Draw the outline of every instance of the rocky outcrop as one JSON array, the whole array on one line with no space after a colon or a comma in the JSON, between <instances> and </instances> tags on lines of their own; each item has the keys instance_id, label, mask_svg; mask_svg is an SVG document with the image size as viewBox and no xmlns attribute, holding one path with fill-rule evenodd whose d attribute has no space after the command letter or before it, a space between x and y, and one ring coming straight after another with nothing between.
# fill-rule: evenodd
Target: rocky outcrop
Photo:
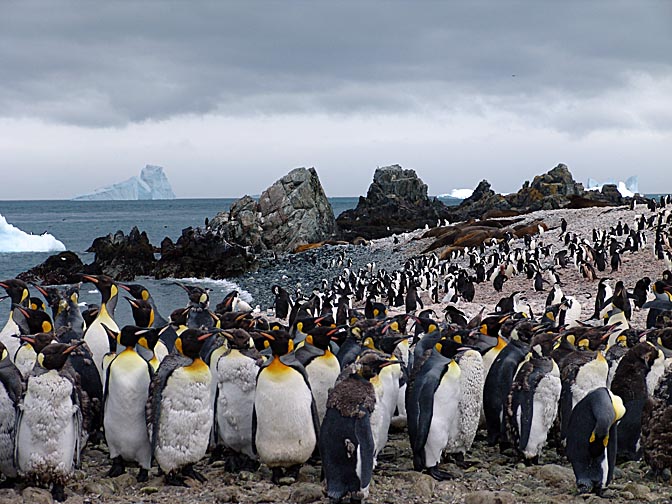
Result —
<instances>
[{"instance_id":1,"label":"rocky outcrop","mask_svg":"<svg viewBox=\"0 0 672 504\"><path fill-rule=\"evenodd\" d=\"M210 223L211 228L218 231L231 242L250 247L258 253L265 250L282 251L293 251L304 245L324 241L333 237L336 232L336 224L332 209L314 168L296 168L276 182L262 193L258 202L248 196L239 199L232 206L229 212L217 214Z\"/></svg>"},{"instance_id":2,"label":"rocky outcrop","mask_svg":"<svg viewBox=\"0 0 672 504\"><path fill-rule=\"evenodd\" d=\"M237 276L255 268L257 264L255 255L242 246L230 243L219 233L209 229L195 228L191 227L183 230L181 235L175 243L169 238L164 238L161 244L160 251L161 255L151 274L156 278L208 277L217 279Z\"/></svg>"},{"instance_id":3,"label":"rocky outcrop","mask_svg":"<svg viewBox=\"0 0 672 504\"><path fill-rule=\"evenodd\" d=\"M369 239L379 238L401 233L424 227L426 225L435 226L438 220L448 218L451 210L438 200L428 198L427 187L412 169L403 169L399 164L376 169L373 180L365 197L360 197L356 208L343 212L337 219L341 234L345 239L352 239L359 236Z\"/></svg>"},{"instance_id":4,"label":"rocky outcrop","mask_svg":"<svg viewBox=\"0 0 672 504\"><path fill-rule=\"evenodd\" d=\"M76 253L69 251L65 251L49 257L42 263L25 272L21 273L16 277L26 282L44 285L51 285L72 284L80 282L82 273L99 274L101 272L95 268L85 265Z\"/></svg>"},{"instance_id":5,"label":"rocky outcrop","mask_svg":"<svg viewBox=\"0 0 672 504\"><path fill-rule=\"evenodd\" d=\"M483 218L519 215L525 213L540 210L547 210L563 208L583 208L593 206L615 206L627 204L631 199L622 197L616 185L605 184L600 191L586 191L581 183L575 181L567 166L563 164L559 164L545 174L535 176L531 183L527 180L518 192L503 196L494 192L486 180L481 181L471 196L463 201L457 208L452 211L451 221L463 221L474 218ZM636 196L639 200L644 201L642 197Z\"/></svg>"},{"instance_id":6,"label":"rocky outcrop","mask_svg":"<svg viewBox=\"0 0 672 504\"><path fill-rule=\"evenodd\" d=\"M126 236L121 230L107 236L96 238L87 251L95 254L94 264L99 268L102 273L121 281L129 281L140 275L149 275L153 273L156 262L154 253L155 251L145 232L140 232L137 227L133 227L130 233Z\"/></svg>"}]
</instances>

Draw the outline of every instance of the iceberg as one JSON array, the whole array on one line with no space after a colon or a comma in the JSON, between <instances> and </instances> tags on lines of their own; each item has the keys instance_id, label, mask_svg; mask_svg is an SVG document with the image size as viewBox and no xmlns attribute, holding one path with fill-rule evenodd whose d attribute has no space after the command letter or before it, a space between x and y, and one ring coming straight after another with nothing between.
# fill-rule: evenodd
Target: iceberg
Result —
<instances>
[{"instance_id":1,"label":"iceberg","mask_svg":"<svg viewBox=\"0 0 672 504\"><path fill-rule=\"evenodd\" d=\"M7 222L5 217L0 214L0 253L35 252L59 252L67 250L65 245L50 234L34 235L26 232Z\"/></svg>"},{"instance_id":2,"label":"iceberg","mask_svg":"<svg viewBox=\"0 0 672 504\"><path fill-rule=\"evenodd\" d=\"M141 171L139 176L135 176L123 181L107 187L97 189L91 193L76 196L72 200L83 201L118 200L145 200L174 199L175 195L165 174L162 167L151 165L146 165Z\"/></svg>"},{"instance_id":3,"label":"iceberg","mask_svg":"<svg viewBox=\"0 0 672 504\"><path fill-rule=\"evenodd\" d=\"M458 199L466 199L470 197L473 193L473 189L454 189L449 193L441 194L437 197L442 198L446 198L446 197Z\"/></svg>"},{"instance_id":4,"label":"iceberg","mask_svg":"<svg viewBox=\"0 0 672 504\"><path fill-rule=\"evenodd\" d=\"M592 191L601 191L603 185L608 184L612 184L617 185L618 192L624 197L632 197L639 192L638 189L638 176L632 176L627 178L625 182L621 181L616 182L612 179L606 181L601 184L591 178L588 179L587 186L587 190Z\"/></svg>"}]
</instances>

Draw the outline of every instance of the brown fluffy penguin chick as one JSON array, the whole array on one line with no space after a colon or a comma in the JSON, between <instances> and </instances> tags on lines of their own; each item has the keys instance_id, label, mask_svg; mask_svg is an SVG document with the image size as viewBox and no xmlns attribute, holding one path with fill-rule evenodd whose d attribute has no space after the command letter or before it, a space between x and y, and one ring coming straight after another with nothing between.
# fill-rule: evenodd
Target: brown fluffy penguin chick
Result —
<instances>
[{"instance_id":1,"label":"brown fluffy penguin chick","mask_svg":"<svg viewBox=\"0 0 672 504\"><path fill-rule=\"evenodd\" d=\"M672 371L668 370L663 377L653 396L648 399L644 406L642 417L641 445L644 459L651 468L650 477L669 479L669 471L672 471L672 452L670 448L672 444Z\"/></svg>"}]
</instances>

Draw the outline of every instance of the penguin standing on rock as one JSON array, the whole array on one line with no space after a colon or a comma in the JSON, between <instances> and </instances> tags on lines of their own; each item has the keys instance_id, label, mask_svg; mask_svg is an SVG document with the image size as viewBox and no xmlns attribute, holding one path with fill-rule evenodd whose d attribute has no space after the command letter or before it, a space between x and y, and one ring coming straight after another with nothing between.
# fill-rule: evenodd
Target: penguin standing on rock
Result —
<instances>
[{"instance_id":1,"label":"penguin standing on rock","mask_svg":"<svg viewBox=\"0 0 672 504\"><path fill-rule=\"evenodd\" d=\"M616 457L617 431L617 424L626 412L621 398L603 387L594 390L584 397L576 406L572 412L569 424L566 455L571 464L575 475L577 487L580 494L593 493L601 495L604 488L612 481Z\"/></svg>"},{"instance_id":2,"label":"penguin standing on rock","mask_svg":"<svg viewBox=\"0 0 672 504\"><path fill-rule=\"evenodd\" d=\"M321 427L319 448L326 481L327 495L331 502L338 503L346 496L350 495L350 502L360 502L367 496L374 463L374 444L370 421L376 400L374 389L369 380L374 377L385 367L396 362L384 358L382 354L375 352L367 352L353 366L354 372L341 379L329 393L326 413Z\"/></svg>"},{"instance_id":3,"label":"penguin standing on rock","mask_svg":"<svg viewBox=\"0 0 672 504\"><path fill-rule=\"evenodd\" d=\"M213 421L213 412L211 400L211 372L200 356L204 343L213 334L199 329L187 329L174 341L178 353L171 354L163 360L151 383L147 402L146 417L154 458L165 475L166 483L170 485L186 486L185 477L192 478L202 482L206 480L204 476L194 470L193 465L206 455Z\"/></svg>"},{"instance_id":4,"label":"penguin standing on rock","mask_svg":"<svg viewBox=\"0 0 672 504\"><path fill-rule=\"evenodd\" d=\"M262 333L269 342L273 355L262 367L257 377L255 400L253 415L253 447L261 462L267 465L272 471L272 482L276 484L296 482L300 466L309 459L317 446L319 429L319 420L306 371L293 355L293 342L286 331L272 331L267 333Z\"/></svg>"},{"instance_id":5,"label":"penguin standing on rock","mask_svg":"<svg viewBox=\"0 0 672 504\"><path fill-rule=\"evenodd\" d=\"M40 367L36 367L26 384L26 392L20 403L15 435L15 455L19 475L29 480L42 485L52 485L52 495L56 501L65 501L64 486L73 474L75 468L79 466L80 454L82 446L82 416L80 408L81 391L78 387L75 372L67 363L68 356L77 346L58 343L53 343L46 346L37 357Z\"/></svg>"}]
</instances>

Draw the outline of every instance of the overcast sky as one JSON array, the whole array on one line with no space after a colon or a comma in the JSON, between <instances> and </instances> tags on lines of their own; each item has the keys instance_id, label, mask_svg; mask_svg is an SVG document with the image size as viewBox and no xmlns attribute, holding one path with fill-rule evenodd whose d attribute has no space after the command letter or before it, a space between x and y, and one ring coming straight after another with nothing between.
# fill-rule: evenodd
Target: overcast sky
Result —
<instances>
[{"instance_id":1,"label":"overcast sky","mask_svg":"<svg viewBox=\"0 0 672 504\"><path fill-rule=\"evenodd\" d=\"M563 161L579 181L639 175L640 192L672 191L672 1L605 1L378 2L288 1L268 2L42 2L2 1L0 10L0 199L64 199L137 175L144 164L162 164L178 197L232 197L258 193L295 166L315 166L328 196L365 194L376 167L397 163L416 170L434 195L472 187L486 177L498 191L508 192Z\"/></svg>"}]
</instances>

